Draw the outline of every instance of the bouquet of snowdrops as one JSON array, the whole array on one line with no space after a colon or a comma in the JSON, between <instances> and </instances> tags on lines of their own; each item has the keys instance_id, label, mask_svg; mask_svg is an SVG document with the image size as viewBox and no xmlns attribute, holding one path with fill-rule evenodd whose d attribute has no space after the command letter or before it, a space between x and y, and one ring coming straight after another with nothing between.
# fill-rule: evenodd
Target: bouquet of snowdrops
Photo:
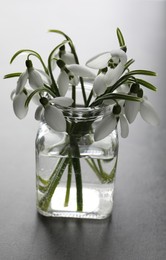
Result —
<instances>
[{"instance_id":1,"label":"bouquet of snowdrops","mask_svg":"<svg viewBox=\"0 0 166 260\"><path fill-rule=\"evenodd\" d=\"M16 87L12 92L11 97L13 104L14 113L19 119L23 119L27 114L30 102L32 101L36 104L35 119L40 120L43 118L49 127L57 132L66 132L71 136L73 127L69 125L63 113L62 108L75 108L80 107L80 101L77 94L77 89L79 85L81 89L82 101L81 107L89 108L98 107L105 107L109 106L95 130L94 137L94 141L97 142L108 136L119 124L122 137L127 138L129 131L129 124L133 123L136 117L139 113L144 120L152 125L157 125L159 122L159 118L152 105L144 93L144 89L149 89L156 92L156 87L152 84L144 79L140 78L140 75L147 76L156 76L155 72L147 70L131 70L130 68L134 61L133 59L127 59L127 47L123 36L119 28L116 30L119 46L117 49L103 52L93 57L87 61L85 66L80 65L75 47L70 37L61 31L57 30L50 30L51 33L62 35L65 39L50 52L47 63L44 61L39 53L33 50L27 49L20 50L14 54L11 60L11 64L21 54L25 54L26 58L25 65L26 67L24 72L18 72L5 75L5 78L18 77ZM79 190L77 202L78 206L78 211L82 211L81 177L76 184ZM78 153L75 159L70 159L70 164L73 165L74 170L80 170L79 161L79 147L74 150ZM51 197L49 193L49 184L45 189L48 195L41 202L45 211L48 206ZM40 69L35 68L32 61L35 57L42 64ZM88 79L91 83L91 88L90 92L86 93L85 83ZM82 125L76 130L80 132L80 137L82 134ZM63 170L59 169L53 173L58 175ZM69 163L66 158L64 165ZM44 185L47 182L42 179Z\"/></svg>"}]
</instances>

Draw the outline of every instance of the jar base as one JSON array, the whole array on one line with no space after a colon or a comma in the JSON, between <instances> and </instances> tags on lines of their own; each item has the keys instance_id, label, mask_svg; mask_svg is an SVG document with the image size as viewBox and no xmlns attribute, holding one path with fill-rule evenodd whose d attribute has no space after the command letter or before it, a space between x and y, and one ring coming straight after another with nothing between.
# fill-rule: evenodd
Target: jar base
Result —
<instances>
[{"instance_id":1,"label":"jar base","mask_svg":"<svg viewBox=\"0 0 166 260\"><path fill-rule=\"evenodd\" d=\"M57 217L70 218L93 219L103 219L107 218L111 215L113 204L113 197L114 185L113 183L111 184L103 184L105 188L101 188L101 186L96 185L92 186L92 185L87 186L89 185L84 186L83 191L83 211L79 212L80 211L76 211L76 189L73 185L70 190L70 197L69 202L67 207L64 206L64 201L65 187L59 185L56 190L54 195L53 196L49 207L47 211L43 211L40 207L37 207L38 212L42 215L48 217ZM40 196L40 194L39 193L38 196L38 200Z\"/></svg>"}]
</instances>

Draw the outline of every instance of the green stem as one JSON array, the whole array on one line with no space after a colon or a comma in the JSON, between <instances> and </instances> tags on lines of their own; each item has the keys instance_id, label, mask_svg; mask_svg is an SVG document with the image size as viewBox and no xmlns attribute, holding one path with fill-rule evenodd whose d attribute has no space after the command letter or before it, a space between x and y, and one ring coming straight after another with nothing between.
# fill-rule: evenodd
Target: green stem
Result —
<instances>
[{"instance_id":1,"label":"green stem","mask_svg":"<svg viewBox=\"0 0 166 260\"><path fill-rule=\"evenodd\" d=\"M84 103L86 107L86 104L87 100L86 93L84 85L84 82L82 77L80 77L80 81L82 92Z\"/></svg>"},{"instance_id":2,"label":"green stem","mask_svg":"<svg viewBox=\"0 0 166 260\"><path fill-rule=\"evenodd\" d=\"M72 106L75 107L76 105L76 89L74 85L72 85L72 96L73 102Z\"/></svg>"},{"instance_id":3,"label":"green stem","mask_svg":"<svg viewBox=\"0 0 166 260\"><path fill-rule=\"evenodd\" d=\"M70 192L71 185L72 175L72 164L70 159L68 166L68 174L67 179L66 190L66 194L65 198L64 207L67 207L69 202Z\"/></svg>"},{"instance_id":4,"label":"green stem","mask_svg":"<svg viewBox=\"0 0 166 260\"><path fill-rule=\"evenodd\" d=\"M95 173L99 173L99 171L95 162L94 159L86 159L87 162L92 169Z\"/></svg>"},{"instance_id":5,"label":"green stem","mask_svg":"<svg viewBox=\"0 0 166 260\"><path fill-rule=\"evenodd\" d=\"M79 158L72 158L72 162L75 174L76 185L77 201L77 210L78 212L82 212L83 208L83 204L82 189L82 184L81 169L80 162Z\"/></svg>"},{"instance_id":6,"label":"green stem","mask_svg":"<svg viewBox=\"0 0 166 260\"><path fill-rule=\"evenodd\" d=\"M69 158L61 158L59 161L59 162L53 173L46 192L42 198L39 202L39 206L43 211L47 211L48 208L53 195L55 190L59 183L65 169L69 162Z\"/></svg>"},{"instance_id":7,"label":"green stem","mask_svg":"<svg viewBox=\"0 0 166 260\"><path fill-rule=\"evenodd\" d=\"M117 164L118 157L117 157L113 168L109 174L108 175L105 171L104 173L102 166L101 161L102 160L98 159L97 158L98 166L96 164L94 159L86 159L87 162L99 179L102 183L108 182L112 182L114 180Z\"/></svg>"},{"instance_id":8,"label":"green stem","mask_svg":"<svg viewBox=\"0 0 166 260\"><path fill-rule=\"evenodd\" d=\"M86 107L88 107L91 101L93 94L93 89L92 89L86 102Z\"/></svg>"},{"instance_id":9,"label":"green stem","mask_svg":"<svg viewBox=\"0 0 166 260\"><path fill-rule=\"evenodd\" d=\"M104 173L103 170L101 163L101 160L99 159L97 159L98 167L99 165L99 170L101 173L102 175Z\"/></svg>"},{"instance_id":10,"label":"green stem","mask_svg":"<svg viewBox=\"0 0 166 260\"><path fill-rule=\"evenodd\" d=\"M76 186L77 206L77 211L82 212L83 208L83 202L82 185L81 167L80 162L80 153L78 144L75 136L71 135L70 138L71 153L72 159L72 163L75 175Z\"/></svg>"}]
</instances>

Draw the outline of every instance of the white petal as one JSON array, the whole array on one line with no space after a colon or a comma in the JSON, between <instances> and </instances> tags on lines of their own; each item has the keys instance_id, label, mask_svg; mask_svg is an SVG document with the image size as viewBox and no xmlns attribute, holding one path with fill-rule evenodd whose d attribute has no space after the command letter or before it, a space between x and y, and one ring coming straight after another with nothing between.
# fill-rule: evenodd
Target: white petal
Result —
<instances>
[{"instance_id":1,"label":"white petal","mask_svg":"<svg viewBox=\"0 0 166 260\"><path fill-rule=\"evenodd\" d=\"M15 115L20 119L22 119L26 116L28 111L28 107L25 107L25 102L27 98L26 94L23 92L19 94L14 97L13 102L13 107Z\"/></svg>"},{"instance_id":2,"label":"white petal","mask_svg":"<svg viewBox=\"0 0 166 260\"><path fill-rule=\"evenodd\" d=\"M91 78L95 78L96 75L87 68L78 64L72 64L65 66L74 74L79 77Z\"/></svg>"},{"instance_id":3,"label":"white petal","mask_svg":"<svg viewBox=\"0 0 166 260\"><path fill-rule=\"evenodd\" d=\"M113 86L118 80L123 73L124 69L124 67L122 63L120 62L114 69L110 68L108 70L105 75L105 81L108 87L109 86Z\"/></svg>"},{"instance_id":4,"label":"white petal","mask_svg":"<svg viewBox=\"0 0 166 260\"><path fill-rule=\"evenodd\" d=\"M113 105L117 103L112 99L105 99L103 102L104 105Z\"/></svg>"},{"instance_id":5,"label":"white petal","mask_svg":"<svg viewBox=\"0 0 166 260\"><path fill-rule=\"evenodd\" d=\"M16 92L15 88L11 93L10 97L13 102Z\"/></svg>"},{"instance_id":6,"label":"white petal","mask_svg":"<svg viewBox=\"0 0 166 260\"><path fill-rule=\"evenodd\" d=\"M64 64L72 64L76 63L75 58L73 54L74 53L67 52L61 55L61 59L66 63Z\"/></svg>"},{"instance_id":7,"label":"white petal","mask_svg":"<svg viewBox=\"0 0 166 260\"><path fill-rule=\"evenodd\" d=\"M140 108L140 102L130 101L126 100L125 103L125 114L129 123L132 123L135 119L137 115Z\"/></svg>"},{"instance_id":8,"label":"white petal","mask_svg":"<svg viewBox=\"0 0 166 260\"><path fill-rule=\"evenodd\" d=\"M108 115L102 119L102 120L96 128L94 136L95 141L98 141L104 138L110 134L116 127L117 123L117 121L114 115L112 114L110 115Z\"/></svg>"},{"instance_id":9,"label":"white petal","mask_svg":"<svg viewBox=\"0 0 166 260\"><path fill-rule=\"evenodd\" d=\"M48 104L45 108L44 113L45 120L48 125L54 130L59 132L63 132L66 131L66 122L62 112L60 110L53 106L49 105Z\"/></svg>"},{"instance_id":10,"label":"white petal","mask_svg":"<svg viewBox=\"0 0 166 260\"><path fill-rule=\"evenodd\" d=\"M41 105L39 106L38 106L35 112L35 118L38 122L39 121L41 120L41 116L43 111L43 106Z\"/></svg>"},{"instance_id":11,"label":"white petal","mask_svg":"<svg viewBox=\"0 0 166 260\"><path fill-rule=\"evenodd\" d=\"M159 118L151 103L147 100L145 98L143 102L141 102L140 107L140 113L143 119L148 123L154 126L158 125L160 120L159 119Z\"/></svg>"},{"instance_id":12,"label":"white petal","mask_svg":"<svg viewBox=\"0 0 166 260\"><path fill-rule=\"evenodd\" d=\"M117 93L121 94L119 93L123 94L122 93L124 94L129 93L130 88L129 87L127 84L124 84L120 86L116 89Z\"/></svg>"},{"instance_id":13,"label":"white petal","mask_svg":"<svg viewBox=\"0 0 166 260\"><path fill-rule=\"evenodd\" d=\"M51 103L65 107L68 107L72 105L73 101L74 100L68 97L57 97L50 100Z\"/></svg>"},{"instance_id":14,"label":"white petal","mask_svg":"<svg viewBox=\"0 0 166 260\"><path fill-rule=\"evenodd\" d=\"M34 89L40 88L44 86L43 83L42 77L40 75L37 71L32 68L30 69L29 70L29 82L30 86Z\"/></svg>"},{"instance_id":15,"label":"white petal","mask_svg":"<svg viewBox=\"0 0 166 260\"><path fill-rule=\"evenodd\" d=\"M98 96L102 94L106 91L107 87L105 83L105 79L104 81L105 75L101 73L95 78L93 85L93 89L94 91L97 95Z\"/></svg>"},{"instance_id":16,"label":"white petal","mask_svg":"<svg viewBox=\"0 0 166 260\"><path fill-rule=\"evenodd\" d=\"M119 58L122 64L125 65L127 61L127 56L125 52L123 50L119 49L117 50L112 50L111 53L112 57L116 57Z\"/></svg>"},{"instance_id":17,"label":"white petal","mask_svg":"<svg viewBox=\"0 0 166 260\"><path fill-rule=\"evenodd\" d=\"M108 62L111 58L111 53L109 52L106 52L99 54L93 57L89 60L86 62L86 66L87 66L94 69L102 69L108 66Z\"/></svg>"},{"instance_id":18,"label":"white petal","mask_svg":"<svg viewBox=\"0 0 166 260\"><path fill-rule=\"evenodd\" d=\"M57 81L59 88L59 92L61 96L65 96L66 93L69 87L69 78L67 74L65 73L67 72L62 71L61 72L58 77Z\"/></svg>"},{"instance_id":19,"label":"white petal","mask_svg":"<svg viewBox=\"0 0 166 260\"><path fill-rule=\"evenodd\" d=\"M129 126L127 120L124 115L121 114L119 118L120 120L121 135L124 139L125 138L128 136L129 132Z\"/></svg>"},{"instance_id":20,"label":"white petal","mask_svg":"<svg viewBox=\"0 0 166 260\"><path fill-rule=\"evenodd\" d=\"M17 82L16 93L16 95L21 92L22 92L22 91L24 88L28 78L28 74L27 69L25 72L21 74Z\"/></svg>"},{"instance_id":21,"label":"white petal","mask_svg":"<svg viewBox=\"0 0 166 260\"><path fill-rule=\"evenodd\" d=\"M72 78L69 78L69 80L70 84L75 86L78 85L79 81L79 77L75 75L71 72L70 72L68 76L72 76Z\"/></svg>"},{"instance_id":22,"label":"white petal","mask_svg":"<svg viewBox=\"0 0 166 260\"><path fill-rule=\"evenodd\" d=\"M42 70L38 69L35 70L40 73L43 78L43 82L50 85L52 84L52 81L49 75Z\"/></svg>"}]
</instances>

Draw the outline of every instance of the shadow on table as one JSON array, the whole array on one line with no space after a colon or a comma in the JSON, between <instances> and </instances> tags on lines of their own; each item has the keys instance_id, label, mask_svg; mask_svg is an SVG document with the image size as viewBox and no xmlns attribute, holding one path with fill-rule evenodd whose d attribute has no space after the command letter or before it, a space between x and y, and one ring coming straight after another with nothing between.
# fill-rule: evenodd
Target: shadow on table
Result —
<instances>
[{"instance_id":1,"label":"shadow on table","mask_svg":"<svg viewBox=\"0 0 166 260\"><path fill-rule=\"evenodd\" d=\"M111 217L107 219L103 220L92 220L80 219L50 218L44 217L38 214L37 217L37 225L38 227L36 236L40 239L34 243L36 243L35 250L40 250L41 254L41 259L45 259L46 256L48 260L55 259L66 259L70 260L75 259L81 260L82 259L108 259L102 256L106 257L106 251L110 246L109 242L111 223Z\"/></svg>"}]
</instances>

